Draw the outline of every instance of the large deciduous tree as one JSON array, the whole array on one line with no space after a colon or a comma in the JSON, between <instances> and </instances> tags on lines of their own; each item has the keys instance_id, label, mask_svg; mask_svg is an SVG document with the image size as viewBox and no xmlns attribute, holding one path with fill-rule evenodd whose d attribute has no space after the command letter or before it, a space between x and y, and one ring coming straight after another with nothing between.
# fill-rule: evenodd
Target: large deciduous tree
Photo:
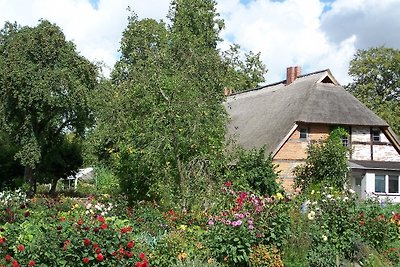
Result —
<instances>
[{"instance_id":1,"label":"large deciduous tree","mask_svg":"<svg viewBox=\"0 0 400 267\"><path fill-rule=\"evenodd\" d=\"M139 20L135 14L131 16L121 42L121 57L111 75L111 90L104 89L103 94L112 99L114 108L109 108L109 103L103 103L97 111L99 117L96 130L92 136L92 143L98 147L97 154L104 159L113 159L124 190L134 199L157 198L166 199L165 195L181 197L182 200L189 187L196 185L201 192L197 178L201 177L201 186L209 186L214 181L209 180L213 159L223 157L225 134L226 113L221 103L223 99L223 87L232 84L232 79L240 76L239 65L234 66L223 57L217 48L219 33L223 25L215 10L215 0L176 0L172 2L169 14L170 25L150 19ZM248 81L250 77L261 80L266 68L260 63L258 75L242 77ZM249 68L252 63L248 62Z\"/></svg>"},{"instance_id":2,"label":"large deciduous tree","mask_svg":"<svg viewBox=\"0 0 400 267\"><path fill-rule=\"evenodd\" d=\"M384 119L385 119L397 134L400 135L400 50L382 46L372 48L365 50L358 50L350 64L349 74L353 77L353 81L346 88L367 106Z\"/></svg>"},{"instance_id":3,"label":"large deciduous tree","mask_svg":"<svg viewBox=\"0 0 400 267\"><path fill-rule=\"evenodd\" d=\"M74 132L79 135L83 135L86 127L92 123L92 118L88 98L97 85L97 68L87 60L78 54L73 43L67 40L59 27L43 19L36 27L20 27L15 24L6 23L0 34L0 106L3 117L5 130L9 132L20 148L15 156L25 168L25 180L33 185L33 174L35 169L47 153L54 150L54 146L58 145L66 133Z\"/></svg>"}]
</instances>

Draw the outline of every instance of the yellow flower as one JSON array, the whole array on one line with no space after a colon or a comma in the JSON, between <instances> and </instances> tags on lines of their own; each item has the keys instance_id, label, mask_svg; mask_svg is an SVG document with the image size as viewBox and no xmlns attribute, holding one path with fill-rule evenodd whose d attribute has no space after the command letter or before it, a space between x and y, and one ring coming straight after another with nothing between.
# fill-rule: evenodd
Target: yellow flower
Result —
<instances>
[{"instance_id":1,"label":"yellow flower","mask_svg":"<svg viewBox=\"0 0 400 267\"><path fill-rule=\"evenodd\" d=\"M315 212L314 211L310 211L308 214L308 218L309 220L313 220L315 217Z\"/></svg>"},{"instance_id":2,"label":"yellow flower","mask_svg":"<svg viewBox=\"0 0 400 267\"><path fill-rule=\"evenodd\" d=\"M187 225L180 225L179 228L180 229L184 231L187 229Z\"/></svg>"},{"instance_id":3,"label":"yellow flower","mask_svg":"<svg viewBox=\"0 0 400 267\"><path fill-rule=\"evenodd\" d=\"M177 258L180 260L185 260L187 257L188 256L186 252L182 252L178 254Z\"/></svg>"},{"instance_id":4,"label":"yellow flower","mask_svg":"<svg viewBox=\"0 0 400 267\"><path fill-rule=\"evenodd\" d=\"M278 192L276 195L276 199L279 200L285 199L284 198L284 196L280 193Z\"/></svg>"}]
</instances>

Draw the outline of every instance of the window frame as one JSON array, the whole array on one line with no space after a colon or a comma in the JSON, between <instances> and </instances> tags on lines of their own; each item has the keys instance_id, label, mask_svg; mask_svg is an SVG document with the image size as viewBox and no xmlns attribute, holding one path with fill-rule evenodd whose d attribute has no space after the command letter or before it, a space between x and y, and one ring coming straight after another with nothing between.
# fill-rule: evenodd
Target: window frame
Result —
<instances>
[{"instance_id":1,"label":"window frame","mask_svg":"<svg viewBox=\"0 0 400 267\"><path fill-rule=\"evenodd\" d=\"M400 175L398 174L385 174L377 173L379 174L375 174L374 181L374 193L378 195L400 195ZM383 177L384 186L384 190L382 191L377 191L377 177ZM397 183L397 188L396 192L393 192L391 189L394 187L390 187L390 182L391 180L393 181L397 181L394 183ZM390 179L392 178L396 178L394 179Z\"/></svg>"},{"instance_id":2,"label":"window frame","mask_svg":"<svg viewBox=\"0 0 400 267\"><path fill-rule=\"evenodd\" d=\"M373 128L372 130L371 139L372 137L372 142L376 143L377 142L381 142L381 130L378 128ZM377 141L376 139L377 137Z\"/></svg>"},{"instance_id":3,"label":"window frame","mask_svg":"<svg viewBox=\"0 0 400 267\"><path fill-rule=\"evenodd\" d=\"M299 130L299 139L302 140L308 140L309 136L309 129L305 127L300 127ZM302 137L302 134L305 134L305 137Z\"/></svg>"}]
</instances>

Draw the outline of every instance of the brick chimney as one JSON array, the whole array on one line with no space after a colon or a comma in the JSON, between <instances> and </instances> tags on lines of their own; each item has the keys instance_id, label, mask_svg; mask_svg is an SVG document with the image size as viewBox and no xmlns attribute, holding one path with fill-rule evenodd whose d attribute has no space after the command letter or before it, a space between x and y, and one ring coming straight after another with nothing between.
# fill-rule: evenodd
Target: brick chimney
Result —
<instances>
[{"instance_id":1,"label":"brick chimney","mask_svg":"<svg viewBox=\"0 0 400 267\"><path fill-rule=\"evenodd\" d=\"M289 67L287 68L287 72L286 85L288 85L295 81L297 77L301 75L301 68L300 66L296 66L294 67Z\"/></svg>"}]
</instances>

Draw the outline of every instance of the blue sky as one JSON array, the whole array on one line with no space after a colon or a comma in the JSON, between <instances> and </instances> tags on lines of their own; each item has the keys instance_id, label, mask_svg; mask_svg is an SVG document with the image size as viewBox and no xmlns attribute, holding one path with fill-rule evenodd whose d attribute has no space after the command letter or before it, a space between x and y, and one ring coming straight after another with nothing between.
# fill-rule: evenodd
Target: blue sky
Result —
<instances>
[{"instance_id":1,"label":"blue sky","mask_svg":"<svg viewBox=\"0 0 400 267\"><path fill-rule=\"evenodd\" d=\"M225 28L220 35L225 41L220 44L220 50L226 49L234 42L239 44L244 52L252 51L261 53L261 58L268 68L267 83L278 81L283 77L288 66L300 65L305 73L329 68L340 83L345 84L351 80L347 74L350 61L357 50L382 45L400 49L400 0L245 0L217 0L217 10L225 22ZM79 52L92 61L101 61L106 65L105 74L109 72L118 58L119 41L126 26L129 14L128 5L141 18L165 19L171 0L13 0L0 0L0 23L4 25L4 21L16 21L20 24L33 26L37 24L39 19L44 18L60 26L68 39L74 42Z\"/></svg>"}]
</instances>

